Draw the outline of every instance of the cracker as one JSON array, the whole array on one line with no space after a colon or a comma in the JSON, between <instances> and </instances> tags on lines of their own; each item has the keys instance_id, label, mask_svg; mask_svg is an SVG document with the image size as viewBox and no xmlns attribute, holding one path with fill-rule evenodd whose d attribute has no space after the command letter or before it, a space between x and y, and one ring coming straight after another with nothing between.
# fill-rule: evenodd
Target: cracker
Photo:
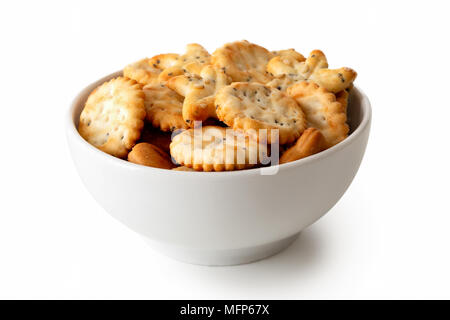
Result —
<instances>
[{"instance_id":1,"label":"cracker","mask_svg":"<svg viewBox=\"0 0 450 320\"><path fill-rule=\"evenodd\" d=\"M293 85L296 81L305 79L307 77L303 75L305 67L304 67L306 59L303 55L297 52L293 49L274 51L275 56L268 62L267 66L267 70L270 75L274 77L270 82L266 83L266 85L277 89L285 92L289 86Z\"/></svg>"},{"instance_id":2,"label":"cracker","mask_svg":"<svg viewBox=\"0 0 450 320\"><path fill-rule=\"evenodd\" d=\"M214 52L211 60L214 65L222 70L231 77L234 82L255 81L265 83L272 79L266 70L266 65L273 56L273 53L262 47L244 40L225 44L225 45Z\"/></svg>"},{"instance_id":3,"label":"cracker","mask_svg":"<svg viewBox=\"0 0 450 320\"><path fill-rule=\"evenodd\" d=\"M281 91L286 92L287 88L291 86L297 81L293 79L293 78L286 75L283 75L276 77L272 80L265 84L269 87L275 88Z\"/></svg>"},{"instance_id":4,"label":"cracker","mask_svg":"<svg viewBox=\"0 0 450 320\"><path fill-rule=\"evenodd\" d=\"M346 67L336 69L318 69L311 75L309 79L314 82L323 87L329 91L335 93L345 90L351 86L357 75L356 71Z\"/></svg>"},{"instance_id":5,"label":"cracker","mask_svg":"<svg viewBox=\"0 0 450 320\"><path fill-rule=\"evenodd\" d=\"M157 55L151 58L145 58L134 63L127 65L123 70L123 75L140 83L144 85L155 85L160 83L159 77L162 71L173 66L176 63L179 55L170 53L168 54L163 54Z\"/></svg>"},{"instance_id":6,"label":"cracker","mask_svg":"<svg viewBox=\"0 0 450 320\"><path fill-rule=\"evenodd\" d=\"M150 63L150 59L146 58L133 63L128 65L123 69L123 75L140 83L144 85L151 84L158 84L158 77L161 71L160 69L156 68Z\"/></svg>"},{"instance_id":7,"label":"cracker","mask_svg":"<svg viewBox=\"0 0 450 320\"><path fill-rule=\"evenodd\" d=\"M149 63L152 67L160 70L164 70L173 66L178 63L179 56L178 54L172 53L167 53L165 54L160 54L156 55L149 59Z\"/></svg>"},{"instance_id":8,"label":"cracker","mask_svg":"<svg viewBox=\"0 0 450 320\"><path fill-rule=\"evenodd\" d=\"M170 88L185 97L183 104L182 113L184 121L192 127L194 125L194 121L204 121L210 118L217 118L214 102L216 92L230 83L231 79L220 69L218 69L211 65L207 65L201 70L200 75L188 74L172 78L165 84Z\"/></svg>"},{"instance_id":9,"label":"cracker","mask_svg":"<svg viewBox=\"0 0 450 320\"><path fill-rule=\"evenodd\" d=\"M146 114L144 104L144 94L142 90L142 86L135 81L124 77L118 77L107 82L96 88L90 95L80 116L79 132L82 137L97 148L114 156L122 158L126 156L128 152L139 138L141 130L144 125L144 119Z\"/></svg>"},{"instance_id":10,"label":"cracker","mask_svg":"<svg viewBox=\"0 0 450 320\"><path fill-rule=\"evenodd\" d=\"M295 99L304 111L306 118L308 127L313 127L317 129L322 133L326 140L328 147L333 146L347 137L349 128L346 122L347 119L345 110L343 105L337 101L335 95L329 92L324 88L312 82L302 81L304 82L299 82L288 88L287 94Z\"/></svg>"},{"instance_id":11,"label":"cracker","mask_svg":"<svg viewBox=\"0 0 450 320\"><path fill-rule=\"evenodd\" d=\"M293 79L293 80L300 81L308 79L313 72L317 69L323 68L327 68L328 64L325 56L321 50L313 50L306 60L304 56L292 49L280 51L280 54L272 58L267 65L267 71L272 75L276 77L286 75Z\"/></svg>"},{"instance_id":12,"label":"cracker","mask_svg":"<svg viewBox=\"0 0 450 320\"><path fill-rule=\"evenodd\" d=\"M199 75L203 67L210 64L210 55L208 51L202 46L198 44L193 43L186 46L186 53L176 58L176 61L169 67L164 70L159 76L159 82L164 83L176 76L183 75L184 73L188 73L192 74Z\"/></svg>"},{"instance_id":13,"label":"cracker","mask_svg":"<svg viewBox=\"0 0 450 320\"><path fill-rule=\"evenodd\" d=\"M312 81L329 91L335 93L349 88L352 84L356 77L356 72L349 68L328 69L328 63L326 57L322 51L318 50L313 50L307 59L292 49L283 51L278 55L271 59L267 65L267 71L276 78L267 84L273 87L280 86L281 78L284 84L283 89L285 89L294 83L301 81L308 80Z\"/></svg>"},{"instance_id":14,"label":"cracker","mask_svg":"<svg viewBox=\"0 0 450 320\"><path fill-rule=\"evenodd\" d=\"M275 56L268 63L266 68L268 72L274 76L289 75L289 74L293 75L298 73L298 69L301 64L306 60L304 56L293 49L288 49L286 50L282 50L274 52Z\"/></svg>"},{"instance_id":15,"label":"cracker","mask_svg":"<svg viewBox=\"0 0 450 320\"><path fill-rule=\"evenodd\" d=\"M347 109L349 96L349 93L346 89L335 94L337 102L341 103L341 104L343 108L345 113L347 113Z\"/></svg>"},{"instance_id":16,"label":"cracker","mask_svg":"<svg viewBox=\"0 0 450 320\"><path fill-rule=\"evenodd\" d=\"M165 169L171 169L175 167L170 158L168 154L156 146L148 143L140 143L136 144L128 155L128 161L132 162L136 164L158 168Z\"/></svg>"},{"instance_id":17,"label":"cracker","mask_svg":"<svg viewBox=\"0 0 450 320\"><path fill-rule=\"evenodd\" d=\"M266 150L254 138L235 131L234 130L216 126L208 126L200 128L186 130L174 137L170 147L171 155L176 162L183 166L191 168L198 171L224 171L244 169L253 167L257 165L261 157L258 154L262 150Z\"/></svg>"},{"instance_id":18,"label":"cracker","mask_svg":"<svg viewBox=\"0 0 450 320\"><path fill-rule=\"evenodd\" d=\"M285 151L281 157L279 163L281 164L301 159L320 152L324 150L326 146L326 142L323 136L320 131L314 128L308 128L303 132L301 136L294 145Z\"/></svg>"},{"instance_id":19,"label":"cracker","mask_svg":"<svg viewBox=\"0 0 450 320\"><path fill-rule=\"evenodd\" d=\"M272 143L271 138L271 130L275 129L279 129L279 143L283 144L292 142L296 140L306 128L305 118L302 110L295 100L278 90L259 83L236 82L220 90L216 96L215 102L219 119L224 122L235 130L252 131L260 129L267 129L267 139L268 143Z\"/></svg>"},{"instance_id":20,"label":"cracker","mask_svg":"<svg viewBox=\"0 0 450 320\"><path fill-rule=\"evenodd\" d=\"M177 129L186 129L188 126L183 119L182 112L183 102L184 98L171 89L161 85L148 85L143 88L145 96L145 106L147 115L147 119L154 127L159 128L163 131L173 131Z\"/></svg>"}]
</instances>

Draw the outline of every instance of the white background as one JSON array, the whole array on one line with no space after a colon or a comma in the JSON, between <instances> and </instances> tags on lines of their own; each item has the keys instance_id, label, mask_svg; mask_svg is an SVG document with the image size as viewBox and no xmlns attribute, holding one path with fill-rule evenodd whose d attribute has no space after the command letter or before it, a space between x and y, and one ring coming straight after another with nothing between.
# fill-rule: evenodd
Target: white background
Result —
<instances>
[{"instance_id":1,"label":"white background","mask_svg":"<svg viewBox=\"0 0 450 320\"><path fill-rule=\"evenodd\" d=\"M449 9L446 1L403 2L399 1L226 1L97 1L14 1L0 3L0 131L1 135L0 266L0 298L358 298L450 298L449 125L450 118L449 61ZM70 159L64 133L63 118L72 98L85 85L140 58L166 52L182 52L186 43L199 42L211 51L227 41L247 39L273 50L293 47L306 55L313 49L323 49L332 67L350 66L359 72L356 83L368 94L373 106L373 126L366 155L359 172L347 193L327 215L307 230L287 251L261 262L237 267L199 267L173 261L153 251L135 234L108 215L91 197L82 184Z\"/></svg>"}]
</instances>

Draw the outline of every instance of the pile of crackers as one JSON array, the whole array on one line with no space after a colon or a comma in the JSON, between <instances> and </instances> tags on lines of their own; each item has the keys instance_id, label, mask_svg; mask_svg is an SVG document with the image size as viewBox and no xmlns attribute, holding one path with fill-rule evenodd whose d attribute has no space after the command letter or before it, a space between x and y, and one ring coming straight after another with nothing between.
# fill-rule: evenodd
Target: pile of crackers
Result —
<instances>
[{"instance_id":1,"label":"pile of crackers","mask_svg":"<svg viewBox=\"0 0 450 320\"><path fill-rule=\"evenodd\" d=\"M162 54L133 63L124 68L123 75L102 84L91 93L80 116L79 132L86 141L108 154L142 165L165 169L189 171L224 171L246 169L264 165L260 150L271 150L270 145L279 144L277 158L281 164L300 159L322 151L333 146L346 138L349 131L346 112L349 94L357 74L350 68L329 69L327 59L322 51L314 50L306 57L292 49L273 51L247 41L237 41L226 44L211 54L199 44L188 44L184 54Z\"/></svg>"}]
</instances>

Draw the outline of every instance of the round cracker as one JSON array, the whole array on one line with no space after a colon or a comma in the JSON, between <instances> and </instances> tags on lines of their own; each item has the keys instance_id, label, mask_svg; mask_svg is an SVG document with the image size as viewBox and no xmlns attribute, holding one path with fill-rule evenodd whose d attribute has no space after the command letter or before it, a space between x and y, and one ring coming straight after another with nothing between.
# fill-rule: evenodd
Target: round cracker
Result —
<instances>
[{"instance_id":1,"label":"round cracker","mask_svg":"<svg viewBox=\"0 0 450 320\"><path fill-rule=\"evenodd\" d=\"M177 54L170 53L168 54L161 54L154 56L151 58L145 58L138 61L130 64L126 66L123 70L123 75L140 83L144 85L155 85L160 83L159 75L166 69L171 67L177 62L179 55Z\"/></svg>"},{"instance_id":2,"label":"round cracker","mask_svg":"<svg viewBox=\"0 0 450 320\"><path fill-rule=\"evenodd\" d=\"M348 91L346 89L335 94L336 98L336 102L337 100L342 106L345 113L347 113L348 102L349 96L350 95Z\"/></svg>"},{"instance_id":3,"label":"round cracker","mask_svg":"<svg viewBox=\"0 0 450 320\"><path fill-rule=\"evenodd\" d=\"M324 150L326 146L325 139L319 130L312 128L308 128L303 132L301 136L294 145L285 151L282 155L279 162L281 164L289 162L298 160L309 156L315 154Z\"/></svg>"},{"instance_id":4,"label":"round cracker","mask_svg":"<svg viewBox=\"0 0 450 320\"><path fill-rule=\"evenodd\" d=\"M176 76L182 75L186 72L192 74L199 75L203 67L210 64L210 55L208 51L202 46L199 44L194 43L186 45L186 53L176 58L176 61L168 68L163 71L159 76L159 82L164 83Z\"/></svg>"},{"instance_id":5,"label":"round cracker","mask_svg":"<svg viewBox=\"0 0 450 320\"><path fill-rule=\"evenodd\" d=\"M330 147L336 144L346 138L349 132L349 128L346 122L347 118L345 110L345 106L338 102L334 94L329 92L315 83L304 81L295 84L287 89L287 94L292 97L293 97L302 108L306 117L308 127L313 127L321 131L327 142L327 146Z\"/></svg>"},{"instance_id":6,"label":"round cracker","mask_svg":"<svg viewBox=\"0 0 450 320\"><path fill-rule=\"evenodd\" d=\"M265 156L265 154L260 155L257 153L266 151L265 146L261 145L253 138L231 129L215 126L204 126L206 127L185 130L173 138L170 148L171 155L176 162L181 165L199 171L225 171L244 169L254 167L260 162L260 158Z\"/></svg>"},{"instance_id":7,"label":"round cracker","mask_svg":"<svg viewBox=\"0 0 450 320\"><path fill-rule=\"evenodd\" d=\"M281 75L283 76L276 77L272 80L265 84L270 87L275 88L283 92L286 92L287 88L294 84L296 81L290 77L285 75Z\"/></svg>"},{"instance_id":8,"label":"round cracker","mask_svg":"<svg viewBox=\"0 0 450 320\"><path fill-rule=\"evenodd\" d=\"M328 63L325 54L319 50L313 50L306 60L300 53L292 49L279 51L279 54L270 60L267 65L267 71L276 78L267 84L270 86L281 88L281 90L287 90L288 87L297 82L307 80L313 81L330 92L335 93L350 88L357 75L355 71L349 68L328 69Z\"/></svg>"},{"instance_id":9,"label":"round cracker","mask_svg":"<svg viewBox=\"0 0 450 320\"><path fill-rule=\"evenodd\" d=\"M177 129L186 129L188 126L183 119L182 114L183 102L184 98L171 89L161 85L150 85L143 88L145 96L145 107L147 115L147 119L155 128L159 128L163 131L173 131Z\"/></svg>"},{"instance_id":10,"label":"round cracker","mask_svg":"<svg viewBox=\"0 0 450 320\"><path fill-rule=\"evenodd\" d=\"M225 45L214 52L212 56L212 63L217 67L221 69L236 82L251 81L255 81L265 83L272 79L266 70L266 65L273 56L273 54L263 47L256 45L244 40L225 44Z\"/></svg>"},{"instance_id":11,"label":"round cracker","mask_svg":"<svg viewBox=\"0 0 450 320\"><path fill-rule=\"evenodd\" d=\"M179 56L178 54L171 53L168 53L164 54L159 54L149 59L149 64L153 67L162 70L164 70L171 67L177 63Z\"/></svg>"},{"instance_id":12,"label":"round cracker","mask_svg":"<svg viewBox=\"0 0 450 320\"><path fill-rule=\"evenodd\" d=\"M123 75L128 78L132 79L144 85L154 84L158 84L158 77L161 71L161 70L153 66L150 59L146 58L128 65L123 69Z\"/></svg>"},{"instance_id":13,"label":"round cracker","mask_svg":"<svg viewBox=\"0 0 450 320\"><path fill-rule=\"evenodd\" d=\"M225 87L218 92L215 99L216 111L219 119L231 127L236 130L242 130L249 133L259 129L267 129L267 141L273 144L271 130L276 129L279 133L279 143L283 144L292 142L296 140L306 128L305 118L302 110L295 100L278 90L259 83L236 82Z\"/></svg>"},{"instance_id":14,"label":"round cracker","mask_svg":"<svg viewBox=\"0 0 450 320\"><path fill-rule=\"evenodd\" d=\"M144 106L144 94L142 90L142 86L135 81L124 77L118 77L102 84L98 87L89 95L84 108L80 116L80 120L78 129L81 136L92 145L105 152L117 157L124 158L139 138L141 130L144 125L144 119L146 114Z\"/></svg>"},{"instance_id":15,"label":"round cracker","mask_svg":"<svg viewBox=\"0 0 450 320\"><path fill-rule=\"evenodd\" d=\"M289 75L297 74L299 65L306 60L304 56L293 49L289 49L285 50L281 50L274 53L276 55L268 63L266 68L269 73L274 76Z\"/></svg>"}]
</instances>

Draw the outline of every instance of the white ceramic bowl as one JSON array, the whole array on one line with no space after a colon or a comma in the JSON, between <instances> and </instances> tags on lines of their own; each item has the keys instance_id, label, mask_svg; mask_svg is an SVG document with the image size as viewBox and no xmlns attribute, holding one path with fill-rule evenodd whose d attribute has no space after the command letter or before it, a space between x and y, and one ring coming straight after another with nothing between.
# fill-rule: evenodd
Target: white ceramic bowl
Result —
<instances>
[{"instance_id":1,"label":"white ceramic bowl","mask_svg":"<svg viewBox=\"0 0 450 320\"><path fill-rule=\"evenodd\" d=\"M90 92L100 84L121 73L115 73L97 81L82 90L74 100L67 115L67 137L74 163L85 186L102 207L115 218L143 236L155 248L176 259L190 263L206 265L229 265L246 263L267 257L284 249L296 239L301 231L317 220L334 206L350 185L362 161L369 135L371 119L371 107L368 99L359 88L353 89L348 108L349 120L352 132L347 139L332 148L304 159L281 165L276 175L261 175L261 169L226 172L189 172L165 170L137 165L111 156L90 145L77 132L79 115Z\"/></svg>"}]
</instances>

